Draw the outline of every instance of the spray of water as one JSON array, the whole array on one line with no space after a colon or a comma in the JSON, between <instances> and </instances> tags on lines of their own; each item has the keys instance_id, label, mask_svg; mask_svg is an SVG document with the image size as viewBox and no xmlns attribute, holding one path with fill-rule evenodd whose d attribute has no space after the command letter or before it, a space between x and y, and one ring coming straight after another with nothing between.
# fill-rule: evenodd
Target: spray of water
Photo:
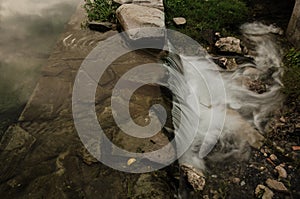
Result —
<instances>
[{"instance_id":1,"label":"spray of water","mask_svg":"<svg viewBox=\"0 0 300 199\"><path fill-rule=\"evenodd\" d=\"M274 42L272 33L277 33L280 31L273 26L267 26L259 23L244 24L241 28L242 32L246 40L254 47L254 61L241 64L235 69L230 71L225 71L207 60L207 54L203 53L198 56L188 56L180 55L181 62L171 57L169 62L166 66L170 74L169 83L180 89L180 83L172 81L173 70L182 71L186 81L192 86L187 93L192 91L196 93L198 97L198 102L201 106L200 113L195 113L192 105L187 102L184 104L185 108L179 107L175 101L173 104L173 121L176 133L182 137L175 143L180 144L180 142L185 140L185 133L193 130L194 126L186 126L183 128L185 132L177 132L176 128L179 124L180 118L178 112L184 112L181 117L189 117L194 114L201 118L197 132L197 135L192 145L189 149L180 159L180 164L187 164L199 169L204 170L205 168L203 158L210 152L218 141L220 144L219 151L208 155L215 160L221 160L233 156L240 159L244 159L248 157L249 153L247 146L259 147L262 143L265 123L274 110L281 106L282 101L282 97L279 91L282 85L280 81L280 76L283 70L280 68L281 60L281 55L278 47ZM259 81L265 88L263 92L255 92L250 85L257 84ZM216 119L212 119L212 112L217 111ZM222 95L222 89L218 88L225 88L227 95ZM226 113L225 121L221 120L225 111ZM218 75L221 75L222 81L218 81Z\"/></svg>"}]
</instances>

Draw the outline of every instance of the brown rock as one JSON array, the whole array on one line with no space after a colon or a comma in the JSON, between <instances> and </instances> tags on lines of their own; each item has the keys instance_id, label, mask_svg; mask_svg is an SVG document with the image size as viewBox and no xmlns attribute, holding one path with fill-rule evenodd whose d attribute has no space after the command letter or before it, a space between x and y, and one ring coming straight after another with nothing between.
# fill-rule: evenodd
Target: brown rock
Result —
<instances>
[{"instance_id":1,"label":"brown rock","mask_svg":"<svg viewBox=\"0 0 300 199\"><path fill-rule=\"evenodd\" d=\"M280 178L287 178L287 173L285 169L281 166L279 165L280 166L276 166L275 168L278 173Z\"/></svg>"},{"instance_id":2,"label":"brown rock","mask_svg":"<svg viewBox=\"0 0 300 199\"><path fill-rule=\"evenodd\" d=\"M299 151L300 150L300 146L292 146L292 150L295 151Z\"/></svg>"},{"instance_id":3,"label":"brown rock","mask_svg":"<svg viewBox=\"0 0 300 199\"><path fill-rule=\"evenodd\" d=\"M259 186L258 184L255 190L255 195L258 197L260 197L262 193L262 196L261 198L264 199L272 199L274 195L274 193L267 187L263 185L259 184Z\"/></svg>"},{"instance_id":4,"label":"brown rock","mask_svg":"<svg viewBox=\"0 0 300 199\"><path fill-rule=\"evenodd\" d=\"M183 164L179 166L182 170L184 174L187 178L188 182L191 184L194 189L194 190L199 191L203 190L203 189L205 185L205 178L203 172L197 169L192 166L184 164Z\"/></svg>"},{"instance_id":5,"label":"brown rock","mask_svg":"<svg viewBox=\"0 0 300 199\"><path fill-rule=\"evenodd\" d=\"M273 161L277 160L277 156L275 154L271 154L270 157L271 160Z\"/></svg>"},{"instance_id":6,"label":"brown rock","mask_svg":"<svg viewBox=\"0 0 300 199\"><path fill-rule=\"evenodd\" d=\"M269 179L266 180L266 184L267 184L269 188L276 190L276 191L287 192L288 190L282 182L277 182L279 181L275 180L269 178Z\"/></svg>"},{"instance_id":7,"label":"brown rock","mask_svg":"<svg viewBox=\"0 0 300 199\"><path fill-rule=\"evenodd\" d=\"M174 23L179 26L182 25L186 24L186 19L182 17L177 17L173 18Z\"/></svg>"},{"instance_id":8,"label":"brown rock","mask_svg":"<svg viewBox=\"0 0 300 199\"><path fill-rule=\"evenodd\" d=\"M238 39L234 37L223 37L225 38L220 38L215 44L216 47L222 52L227 52L241 54L242 52L241 45L241 41Z\"/></svg>"},{"instance_id":9,"label":"brown rock","mask_svg":"<svg viewBox=\"0 0 300 199\"><path fill-rule=\"evenodd\" d=\"M241 179L236 177L232 179L232 182L236 184L239 184L241 180L239 180Z\"/></svg>"}]
</instances>

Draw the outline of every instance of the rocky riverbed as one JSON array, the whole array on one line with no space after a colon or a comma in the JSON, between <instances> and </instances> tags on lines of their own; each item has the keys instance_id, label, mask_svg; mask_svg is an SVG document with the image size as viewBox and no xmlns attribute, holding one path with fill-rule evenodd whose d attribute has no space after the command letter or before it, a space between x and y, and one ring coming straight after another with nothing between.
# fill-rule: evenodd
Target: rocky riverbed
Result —
<instances>
[{"instance_id":1,"label":"rocky riverbed","mask_svg":"<svg viewBox=\"0 0 300 199\"><path fill-rule=\"evenodd\" d=\"M161 170L149 173L139 174L130 174L114 170L102 164L91 155L82 144L75 129L72 114L72 104L71 99L73 83L77 72L82 62L93 48L100 42L114 35L118 32L113 30L102 33L80 28L80 23L86 19L83 11L80 7L70 21L66 30L62 35L42 72L42 76L37 85L31 98L22 113L18 121L7 130L1 141L0 148L1 152L0 157L0 192L1 198L142 198L177 198L182 189L189 193L189 198L300 198L299 175L299 104L289 98L284 106L273 113L273 117L264 126L265 140L262 146L258 148L245 147L245 153L250 153L245 160L229 158L219 161L213 155L205 158L207 168L204 172L205 184L203 191L195 191L193 186L188 182L182 186L182 175L177 162ZM161 63L161 55L156 51L141 50L132 52L120 57L112 63L101 79L97 89L95 106L98 119L103 127L106 135L117 145L132 152L142 153L156 150L168 143L172 136L163 130L153 137L141 141L128 136L115 126L110 105L112 88L124 73L138 65L154 62ZM142 87L135 92L130 102L130 113L136 124L148 125L148 111L152 104L160 103L170 112L172 105L166 96L167 92L157 85L148 85ZM251 55L251 47L237 38L224 38L215 46L217 54L213 54L214 61L226 71L231 72L237 68L239 64L254 61ZM130 168L146 166L148 160L125 157L116 157L118 164ZM264 79L259 79L255 81L247 81L245 85L253 92L261 94L266 92L269 82ZM230 50L221 48L229 44ZM218 144L212 152L219 151ZM126 88L121 92L127 93ZM278 39L283 37L277 34ZM99 149L100 153L106 151ZM160 5L157 10L162 10ZM161 11L155 11L160 15Z\"/></svg>"}]
</instances>

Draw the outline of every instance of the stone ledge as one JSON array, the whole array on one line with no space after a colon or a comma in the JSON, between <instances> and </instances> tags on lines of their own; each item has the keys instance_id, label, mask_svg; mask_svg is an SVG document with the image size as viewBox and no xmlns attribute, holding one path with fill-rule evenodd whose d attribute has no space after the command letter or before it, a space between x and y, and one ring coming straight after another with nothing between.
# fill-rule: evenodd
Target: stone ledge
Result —
<instances>
[{"instance_id":1,"label":"stone ledge","mask_svg":"<svg viewBox=\"0 0 300 199\"><path fill-rule=\"evenodd\" d=\"M114 2L122 5L125 4L134 4L148 7L155 8L160 9L158 10L164 11L164 9L163 0L114 0Z\"/></svg>"},{"instance_id":2,"label":"stone ledge","mask_svg":"<svg viewBox=\"0 0 300 199\"><path fill-rule=\"evenodd\" d=\"M124 4L119 7L116 12L117 17L123 29L123 30L127 31L127 34L130 40L135 41L143 39L143 40L147 39L151 40L156 39L164 41L165 35L164 27L165 29L165 19L164 12L155 8L151 8L143 6L132 4ZM149 30L143 28L158 28L158 30L149 31Z\"/></svg>"}]
</instances>

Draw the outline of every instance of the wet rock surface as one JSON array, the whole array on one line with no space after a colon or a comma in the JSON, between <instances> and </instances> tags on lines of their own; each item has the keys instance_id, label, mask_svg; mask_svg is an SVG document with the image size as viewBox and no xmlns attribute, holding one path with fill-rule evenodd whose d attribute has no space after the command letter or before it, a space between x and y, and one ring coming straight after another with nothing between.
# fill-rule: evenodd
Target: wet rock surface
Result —
<instances>
[{"instance_id":1,"label":"wet rock surface","mask_svg":"<svg viewBox=\"0 0 300 199\"><path fill-rule=\"evenodd\" d=\"M49 196L56 198L107 198L173 198L174 188L170 188L170 181L178 181L174 179L170 180L166 171L162 171L146 174L127 174L113 170L98 162L85 148L81 143L73 124L70 98L72 90L72 85L78 68L85 57L97 43L117 33L111 30L105 34L92 32L71 27L64 33L43 71L43 75L36 88L32 98L26 107L18 123L7 131L0 144L0 161L6 164L1 164L0 187L1 198L43 198ZM229 158L217 163L212 159L208 159L208 166L205 181L206 185L201 192L192 192L191 198L251 198L296 198L300 197L299 184L299 148L299 117L297 104L286 113L278 113L279 117L270 122L264 142L252 143L254 148L251 152L249 161L234 160ZM105 133L115 144L135 152L142 152L155 150L168 141L167 136L160 132L156 138L147 139L142 142L131 140L125 134L115 127L109 106L112 86L122 74L135 65L155 61L158 57L154 57L145 52L139 51L126 55L118 60L110 67L102 78L96 94L96 106L98 118L105 129ZM131 105L131 113L134 121L140 124L147 124L147 113L151 104L161 100L160 89L156 86L152 85L140 89L134 96ZM141 160L124 157L121 161L122 166L133 167L138 164L144 164ZM254 79L259 72L255 69L243 71ZM203 182L196 175L195 187L201 186ZM235 65L233 62L233 67L225 65L228 70L234 69ZM145 100L141 100L139 96L148 96ZM259 90L254 84L253 91L257 92ZM244 153L250 153L246 147ZM163 155L172 155L172 151ZM71 24L76 25L74 18ZM248 137L249 145L252 139Z\"/></svg>"},{"instance_id":2,"label":"wet rock surface","mask_svg":"<svg viewBox=\"0 0 300 199\"><path fill-rule=\"evenodd\" d=\"M165 184L165 182L164 178L167 178L167 173L162 171L158 171L153 173L145 174L141 174L133 188L132 194L130 198L139 199L149 198L150 199L169 199L173 198L173 196L168 194L165 193L167 192L169 188L167 184Z\"/></svg>"},{"instance_id":3,"label":"wet rock surface","mask_svg":"<svg viewBox=\"0 0 300 199\"><path fill-rule=\"evenodd\" d=\"M188 165L184 164L183 163L180 167L183 173L184 177L186 177L188 182L192 186L195 191L202 191L204 189L205 183L205 177L202 171L193 167L193 166Z\"/></svg>"},{"instance_id":4,"label":"wet rock surface","mask_svg":"<svg viewBox=\"0 0 300 199\"><path fill-rule=\"evenodd\" d=\"M242 52L241 43L240 39L233 37L222 37L224 38L220 38L215 44L215 48L216 46L220 52L227 53L234 53L241 54Z\"/></svg>"},{"instance_id":5,"label":"wet rock surface","mask_svg":"<svg viewBox=\"0 0 300 199\"><path fill-rule=\"evenodd\" d=\"M157 184L157 177L144 177L139 174L131 174L114 170L100 163L83 145L75 129L72 113L72 90L75 77L82 62L97 43L117 33L116 31L110 31L103 33L80 29L80 24L84 19L84 12L80 6L77 12L71 20L66 30L62 35L46 65L42 70L42 76L39 81L30 100L23 111L17 124L10 127L1 140L0 147L1 174L0 179L0 198L100 198L127 198L132 196L134 187L134 198L141 198L145 195L154 193L162 198L174 196L172 191L164 191L169 189L166 174L158 175L162 184ZM111 65L100 79L96 95L96 111L100 124L105 124L103 128L107 136L117 144L128 150L143 152L155 150L165 144L168 140L166 135L160 132L155 137L146 139L139 143L138 148L129 148L138 141L129 139L121 133L114 122L110 108L110 99L113 86L123 74L135 66L147 63L158 62L158 57L145 51L134 51L119 58ZM133 120L140 124L147 124L147 119L149 108L153 103L164 103L161 94L160 88L154 85L150 85L140 89L134 94L130 103L130 109ZM144 164L139 160L135 163L127 164L128 157L116 158L123 166L132 167L137 164ZM98 153L102 154L106 151L100 147L99 142L96 142ZM145 183L154 188L147 190L141 190ZM108 154L113 157L113 154Z\"/></svg>"}]
</instances>

